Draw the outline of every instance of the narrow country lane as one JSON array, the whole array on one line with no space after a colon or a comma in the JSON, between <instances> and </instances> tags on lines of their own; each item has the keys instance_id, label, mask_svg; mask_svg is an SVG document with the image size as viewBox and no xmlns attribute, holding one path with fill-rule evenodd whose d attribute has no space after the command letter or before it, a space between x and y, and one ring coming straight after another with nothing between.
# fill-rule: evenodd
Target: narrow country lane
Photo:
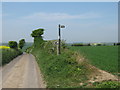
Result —
<instances>
[{"instance_id":1,"label":"narrow country lane","mask_svg":"<svg viewBox=\"0 0 120 90\"><path fill-rule=\"evenodd\" d=\"M37 63L33 55L31 54L24 54L18 57L8 64L2 68L2 88L45 88L45 85L43 81L42 76Z\"/></svg>"}]
</instances>

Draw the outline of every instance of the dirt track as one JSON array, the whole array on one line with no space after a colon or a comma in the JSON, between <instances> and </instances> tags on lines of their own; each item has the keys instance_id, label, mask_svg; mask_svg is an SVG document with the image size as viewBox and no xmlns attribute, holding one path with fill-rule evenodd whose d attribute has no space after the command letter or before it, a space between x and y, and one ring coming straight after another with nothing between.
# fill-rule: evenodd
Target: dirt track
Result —
<instances>
[{"instance_id":1,"label":"dirt track","mask_svg":"<svg viewBox=\"0 0 120 90\"><path fill-rule=\"evenodd\" d=\"M42 76L41 74L38 66L33 55L29 54L24 54L20 56L15 59L7 65L5 65L2 69L2 88L45 88L46 86L43 81Z\"/></svg>"}]
</instances>

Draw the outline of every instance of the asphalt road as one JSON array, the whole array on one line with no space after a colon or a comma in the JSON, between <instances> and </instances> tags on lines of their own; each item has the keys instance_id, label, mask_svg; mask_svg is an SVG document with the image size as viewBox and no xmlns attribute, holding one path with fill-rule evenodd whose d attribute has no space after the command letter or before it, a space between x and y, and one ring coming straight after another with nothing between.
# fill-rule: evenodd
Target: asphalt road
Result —
<instances>
[{"instance_id":1,"label":"asphalt road","mask_svg":"<svg viewBox=\"0 0 120 90\"><path fill-rule=\"evenodd\" d=\"M2 88L45 88L46 86L43 80L42 75L40 71L37 63L34 56L31 54L24 54L20 56L19 56L12 61L8 64L3 67L2 70Z\"/></svg>"}]
</instances>

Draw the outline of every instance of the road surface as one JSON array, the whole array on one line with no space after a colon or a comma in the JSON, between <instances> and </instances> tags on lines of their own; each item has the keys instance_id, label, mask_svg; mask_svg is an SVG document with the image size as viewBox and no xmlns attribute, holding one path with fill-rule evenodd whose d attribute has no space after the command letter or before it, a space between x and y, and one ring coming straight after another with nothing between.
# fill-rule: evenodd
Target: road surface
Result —
<instances>
[{"instance_id":1,"label":"road surface","mask_svg":"<svg viewBox=\"0 0 120 90\"><path fill-rule=\"evenodd\" d=\"M24 54L20 56L19 56L9 63L10 64L5 65L2 69L2 88L45 88L46 86L42 78L42 75L40 71L37 63L33 55L31 54Z\"/></svg>"}]
</instances>

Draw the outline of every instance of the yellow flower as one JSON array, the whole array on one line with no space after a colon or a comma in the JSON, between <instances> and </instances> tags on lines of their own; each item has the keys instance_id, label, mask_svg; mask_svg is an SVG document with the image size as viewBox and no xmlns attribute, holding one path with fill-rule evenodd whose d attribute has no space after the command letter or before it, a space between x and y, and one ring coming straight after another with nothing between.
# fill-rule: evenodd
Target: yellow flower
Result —
<instances>
[{"instance_id":1,"label":"yellow flower","mask_svg":"<svg viewBox=\"0 0 120 90\"><path fill-rule=\"evenodd\" d=\"M0 46L0 49L9 49L11 47L5 46Z\"/></svg>"}]
</instances>

